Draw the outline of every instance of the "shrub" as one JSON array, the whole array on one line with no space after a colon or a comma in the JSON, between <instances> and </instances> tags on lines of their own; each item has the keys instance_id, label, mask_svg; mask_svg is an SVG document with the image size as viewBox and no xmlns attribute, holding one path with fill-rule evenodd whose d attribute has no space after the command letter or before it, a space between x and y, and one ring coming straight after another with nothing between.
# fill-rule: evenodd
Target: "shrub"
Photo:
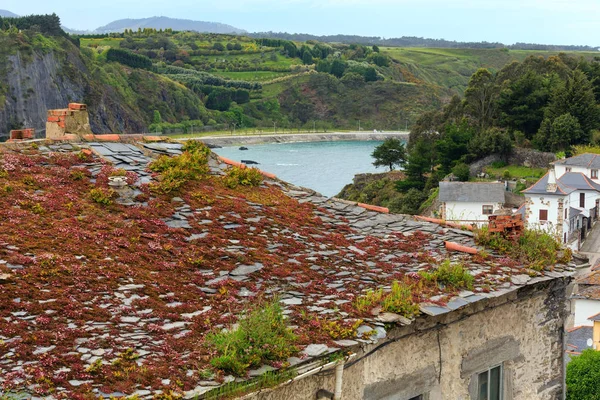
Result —
<instances>
[{"instance_id":1,"label":"shrub","mask_svg":"<svg viewBox=\"0 0 600 400\"><path fill-rule=\"evenodd\" d=\"M152 171L160 173L159 183L151 185L151 189L159 192L166 193L179 189L185 183L190 180L194 180L206 175L209 171L208 164L208 157L210 150L202 143L198 141L187 141L183 147L183 153L177 157L161 156L147 167Z\"/></svg>"},{"instance_id":2,"label":"shrub","mask_svg":"<svg viewBox=\"0 0 600 400\"><path fill-rule=\"evenodd\" d=\"M526 230L520 238L515 242L507 239L497 233L490 233L486 226L476 232L476 240L478 244L494 249L519 261L528 267L535 270L540 271L546 267L559 263L566 263L570 261L572 254L571 249L562 249L561 244L552 236L546 232L534 230Z\"/></svg>"},{"instance_id":3,"label":"shrub","mask_svg":"<svg viewBox=\"0 0 600 400\"><path fill-rule=\"evenodd\" d=\"M427 281L438 283L457 289L472 289L473 287L474 278L462 264L451 264L449 260L445 260L439 267L432 272L427 271L423 271L418 274Z\"/></svg>"},{"instance_id":4,"label":"shrub","mask_svg":"<svg viewBox=\"0 0 600 400\"><path fill-rule=\"evenodd\" d=\"M277 299L272 301L260 304L254 309L248 312L246 316L239 320L239 325L237 329L207 335L207 340L218 352L219 356L211 360L211 364L215 367L238 376L244 376L248 368L257 367L269 362L283 361L299 351L295 345L297 338L286 325L281 307Z\"/></svg>"},{"instance_id":5,"label":"shrub","mask_svg":"<svg viewBox=\"0 0 600 400\"><path fill-rule=\"evenodd\" d=\"M509 179L511 178L511 174L509 170L504 170L502 176L505 179Z\"/></svg>"},{"instance_id":6,"label":"shrub","mask_svg":"<svg viewBox=\"0 0 600 400\"><path fill-rule=\"evenodd\" d=\"M108 205L112 204L112 199L115 194L114 190L110 189L99 188L95 188L90 190L89 194L91 199L96 203L104 205Z\"/></svg>"},{"instance_id":7,"label":"shrub","mask_svg":"<svg viewBox=\"0 0 600 400\"><path fill-rule=\"evenodd\" d=\"M254 168L248 168L232 167L227 170L227 174L224 178L224 184L229 188L233 189L240 185L245 186L258 186L262 181L263 177L259 170Z\"/></svg>"},{"instance_id":8,"label":"shrub","mask_svg":"<svg viewBox=\"0 0 600 400\"><path fill-rule=\"evenodd\" d=\"M413 302L412 290L412 286L395 280L392 284L391 291L387 293L380 289L375 291L371 290L367 291L365 295L358 297L355 302L356 308L360 311L367 311L379 305L381 306L383 311L396 313L408 318L418 315L419 311L419 306Z\"/></svg>"},{"instance_id":9,"label":"shrub","mask_svg":"<svg viewBox=\"0 0 600 400\"><path fill-rule=\"evenodd\" d=\"M598 383L600 380L600 352L593 349L586 349L579 356L573 357L571 361L567 366L566 377L567 391L566 400L594 400L598 399Z\"/></svg>"},{"instance_id":10,"label":"shrub","mask_svg":"<svg viewBox=\"0 0 600 400\"><path fill-rule=\"evenodd\" d=\"M464 182L469 180L470 172L469 166L464 163L460 163L453 167L452 172L460 181Z\"/></svg>"}]
</instances>

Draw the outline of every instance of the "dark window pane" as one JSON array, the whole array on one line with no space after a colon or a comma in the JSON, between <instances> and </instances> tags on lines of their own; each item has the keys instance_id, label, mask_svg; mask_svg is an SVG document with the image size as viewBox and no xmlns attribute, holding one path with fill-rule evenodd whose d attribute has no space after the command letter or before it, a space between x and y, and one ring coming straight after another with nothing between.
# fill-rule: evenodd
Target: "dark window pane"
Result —
<instances>
[{"instance_id":1,"label":"dark window pane","mask_svg":"<svg viewBox=\"0 0 600 400\"><path fill-rule=\"evenodd\" d=\"M501 391L501 367L497 367L490 370L489 384L490 388L489 394L490 392L489 400L499 400L501 399L500 395Z\"/></svg>"},{"instance_id":2,"label":"dark window pane","mask_svg":"<svg viewBox=\"0 0 600 400\"><path fill-rule=\"evenodd\" d=\"M488 371L485 372L480 374L479 373L478 382L478 400L489 400L488 397Z\"/></svg>"}]
</instances>

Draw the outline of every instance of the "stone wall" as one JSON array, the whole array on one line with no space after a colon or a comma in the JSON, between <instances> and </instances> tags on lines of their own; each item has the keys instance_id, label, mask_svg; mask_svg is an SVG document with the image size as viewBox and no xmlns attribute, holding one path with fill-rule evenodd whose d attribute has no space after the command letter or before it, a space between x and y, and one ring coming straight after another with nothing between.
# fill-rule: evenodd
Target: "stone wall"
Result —
<instances>
[{"instance_id":1,"label":"stone wall","mask_svg":"<svg viewBox=\"0 0 600 400\"><path fill-rule=\"evenodd\" d=\"M482 172L484 167L498 161L505 161L511 165L517 165L536 168L549 168L552 162L556 161L558 157L553 153L541 152L533 149L521 148L513 148L511 155L506 159L497 154L490 155L471 164L470 165L470 174L473 176Z\"/></svg>"},{"instance_id":2,"label":"stone wall","mask_svg":"<svg viewBox=\"0 0 600 400\"><path fill-rule=\"evenodd\" d=\"M494 298L481 300L448 314L435 317L420 318L411 325L392 330L385 341L362 348L355 359L346 365L343 378L343 400L405 400L421 394L428 400L461 400L476 399L478 373L501 364L504 371L503 387L505 400L553 400L562 398L563 386L563 324L567 314L565 309L568 278L559 278L530 285ZM291 384L250 396L257 400L302 400L315 399L319 388L334 392L333 370L299 380Z\"/></svg>"}]
</instances>

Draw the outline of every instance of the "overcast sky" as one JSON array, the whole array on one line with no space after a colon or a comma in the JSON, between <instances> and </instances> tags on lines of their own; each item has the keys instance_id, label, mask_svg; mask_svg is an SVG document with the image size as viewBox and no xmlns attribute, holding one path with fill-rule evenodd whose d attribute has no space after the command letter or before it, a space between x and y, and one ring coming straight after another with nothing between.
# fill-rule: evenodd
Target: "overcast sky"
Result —
<instances>
[{"instance_id":1,"label":"overcast sky","mask_svg":"<svg viewBox=\"0 0 600 400\"><path fill-rule=\"evenodd\" d=\"M146 0L142 1L124 0L112 0L69 2L61 2L49 0L1 0L0 7L20 15L57 12L65 26L74 29L94 29L117 19L162 16L226 23L249 31L283 31L293 33L308 33L320 35L337 33L388 37L415 36L462 41L496 41L505 43L526 42L552 44L600 45L600 0L372 0L168 0Z\"/></svg>"}]
</instances>

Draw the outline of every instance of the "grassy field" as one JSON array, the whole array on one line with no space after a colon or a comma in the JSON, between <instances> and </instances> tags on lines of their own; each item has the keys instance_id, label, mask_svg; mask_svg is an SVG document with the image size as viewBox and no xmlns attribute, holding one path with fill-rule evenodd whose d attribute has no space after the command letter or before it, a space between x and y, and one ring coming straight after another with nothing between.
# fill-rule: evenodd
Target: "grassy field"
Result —
<instances>
[{"instance_id":1,"label":"grassy field","mask_svg":"<svg viewBox=\"0 0 600 400\"><path fill-rule=\"evenodd\" d=\"M124 39L120 38L102 38L98 39L81 39L80 43L82 47L107 46L118 48L120 46L120 42Z\"/></svg>"},{"instance_id":2,"label":"grassy field","mask_svg":"<svg viewBox=\"0 0 600 400\"><path fill-rule=\"evenodd\" d=\"M459 49L382 47L381 51L395 60L410 74L418 80L453 89L460 93L464 91L472 74L479 68L487 68L493 71L497 71L512 61L521 61L531 55L536 55L547 57L560 53L553 51L514 50L502 49ZM591 58L599 54L588 52L566 52L587 58Z\"/></svg>"},{"instance_id":3,"label":"grassy field","mask_svg":"<svg viewBox=\"0 0 600 400\"><path fill-rule=\"evenodd\" d=\"M260 82L269 81L281 77L286 76L291 74L289 73L282 72L260 71L234 72L220 71L216 71L212 74L235 80L256 81Z\"/></svg>"},{"instance_id":4,"label":"grassy field","mask_svg":"<svg viewBox=\"0 0 600 400\"><path fill-rule=\"evenodd\" d=\"M497 168L490 166L485 167L485 171L493 178L502 177L508 178L525 179L539 179L545 174L547 170L543 168L534 168L522 166L508 165L503 167ZM505 175L508 170L508 176Z\"/></svg>"}]
</instances>

